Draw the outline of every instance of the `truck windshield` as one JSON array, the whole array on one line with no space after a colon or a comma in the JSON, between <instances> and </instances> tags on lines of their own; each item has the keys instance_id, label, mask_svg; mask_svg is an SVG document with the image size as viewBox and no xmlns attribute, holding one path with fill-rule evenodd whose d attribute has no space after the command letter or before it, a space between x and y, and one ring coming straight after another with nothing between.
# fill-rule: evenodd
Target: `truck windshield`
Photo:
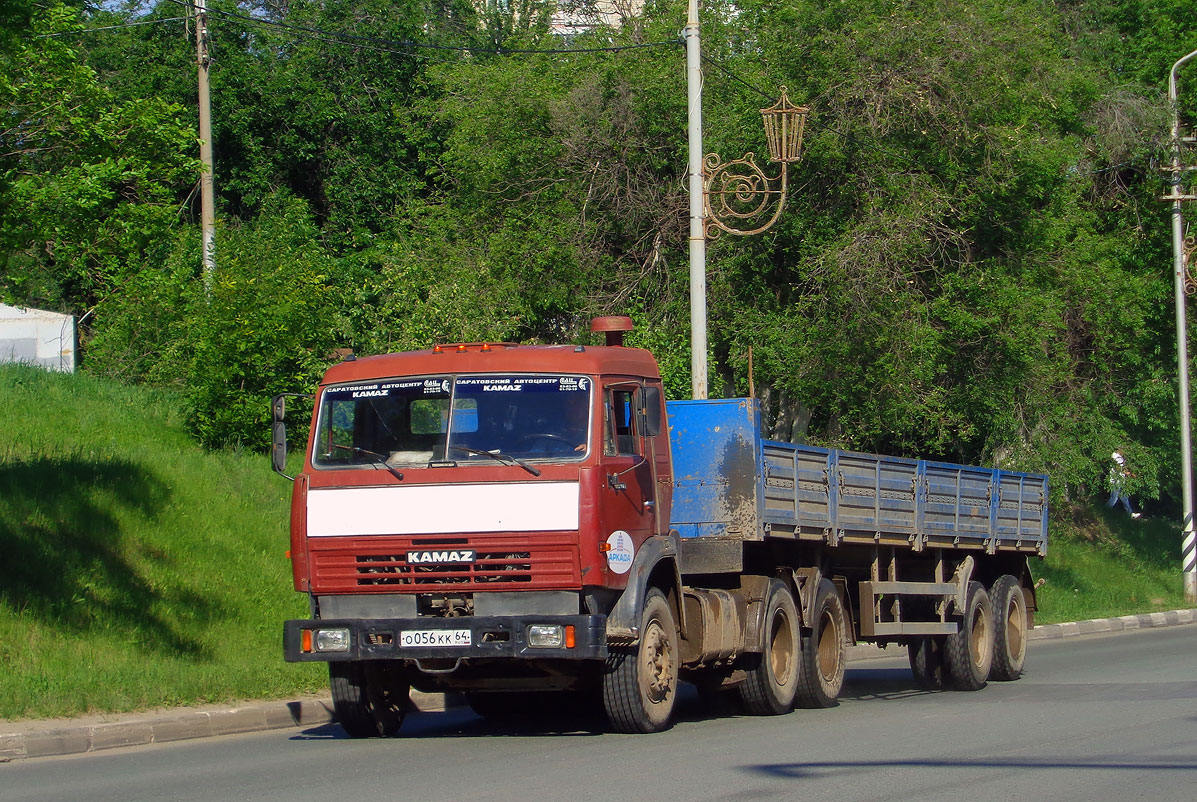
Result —
<instances>
[{"instance_id":1,"label":"truck windshield","mask_svg":"<svg viewBox=\"0 0 1197 802\"><path fill-rule=\"evenodd\" d=\"M523 461L581 460L588 454L592 382L588 377L538 374L487 375L407 377L328 387L322 394L312 462L318 468L364 465L385 460L386 465L418 467L435 462L486 462L499 464L507 457Z\"/></svg>"}]
</instances>

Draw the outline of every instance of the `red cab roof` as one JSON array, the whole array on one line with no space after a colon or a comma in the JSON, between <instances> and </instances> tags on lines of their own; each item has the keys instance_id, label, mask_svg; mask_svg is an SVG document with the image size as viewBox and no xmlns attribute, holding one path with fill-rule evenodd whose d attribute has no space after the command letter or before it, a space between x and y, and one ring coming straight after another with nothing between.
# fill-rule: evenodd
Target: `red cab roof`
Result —
<instances>
[{"instance_id":1,"label":"red cab roof","mask_svg":"<svg viewBox=\"0 0 1197 802\"><path fill-rule=\"evenodd\" d=\"M446 345L434 349L358 358L342 362L328 369L322 384L364 381L386 377L470 373L565 373L659 378L659 372L655 359L648 351L636 348L603 346L476 344Z\"/></svg>"}]
</instances>

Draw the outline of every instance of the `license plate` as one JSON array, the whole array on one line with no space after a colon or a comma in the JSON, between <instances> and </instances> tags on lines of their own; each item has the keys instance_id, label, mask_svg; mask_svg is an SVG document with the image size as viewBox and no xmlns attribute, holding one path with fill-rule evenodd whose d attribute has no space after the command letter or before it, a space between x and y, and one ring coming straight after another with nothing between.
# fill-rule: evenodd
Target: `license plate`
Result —
<instances>
[{"instance_id":1,"label":"license plate","mask_svg":"<svg viewBox=\"0 0 1197 802\"><path fill-rule=\"evenodd\" d=\"M468 646L472 645L471 630L467 629L460 629L456 630L426 630L400 631L400 647L443 647Z\"/></svg>"}]
</instances>

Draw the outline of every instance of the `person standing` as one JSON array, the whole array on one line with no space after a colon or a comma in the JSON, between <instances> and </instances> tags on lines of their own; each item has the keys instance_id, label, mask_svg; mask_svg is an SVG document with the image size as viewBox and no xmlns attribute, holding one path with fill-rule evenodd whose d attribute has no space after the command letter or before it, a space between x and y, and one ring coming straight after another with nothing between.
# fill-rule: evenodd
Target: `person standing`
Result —
<instances>
[{"instance_id":1,"label":"person standing","mask_svg":"<svg viewBox=\"0 0 1197 802\"><path fill-rule=\"evenodd\" d=\"M1110 468L1109 479L1111 494L1106 506L1112 508L1120 502L1130 516L1135 519L1139 518L1141 514L1133 510L1129 500L1129 495L1126 488L1126 481L1131 475L1126 458L1119 448L1112 453L1112 459L1114 463Z\"/></svg>"}]
</instances>

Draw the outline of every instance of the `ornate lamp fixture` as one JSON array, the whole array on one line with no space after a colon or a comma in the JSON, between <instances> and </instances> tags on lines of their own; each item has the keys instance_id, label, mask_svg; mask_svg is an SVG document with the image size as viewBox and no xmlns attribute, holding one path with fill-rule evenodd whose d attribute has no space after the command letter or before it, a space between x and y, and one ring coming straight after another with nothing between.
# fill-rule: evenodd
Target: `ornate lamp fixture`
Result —
<instances>
[{"instance_id":1,"label":"ornate lamp fixture","mask_svg":"<svg viewBox=\"0 0 1197 802\"><path fill-rule=\"evenodd\" d=\"M708 154L703 161L703 193L706 210L704 235L712 240L722 232L743 236L761 233L770 228L780 216L786 201L788 164L799 160L805 121L810 109L793 105L788 98L787 88L782 86L780 100L773 106L761 110L769 151L769 160L780 165L779 174L770 178L755 161L755 154L750 152L740 159L722 163L717 153Z\"/></svg>"}]
</instances>

